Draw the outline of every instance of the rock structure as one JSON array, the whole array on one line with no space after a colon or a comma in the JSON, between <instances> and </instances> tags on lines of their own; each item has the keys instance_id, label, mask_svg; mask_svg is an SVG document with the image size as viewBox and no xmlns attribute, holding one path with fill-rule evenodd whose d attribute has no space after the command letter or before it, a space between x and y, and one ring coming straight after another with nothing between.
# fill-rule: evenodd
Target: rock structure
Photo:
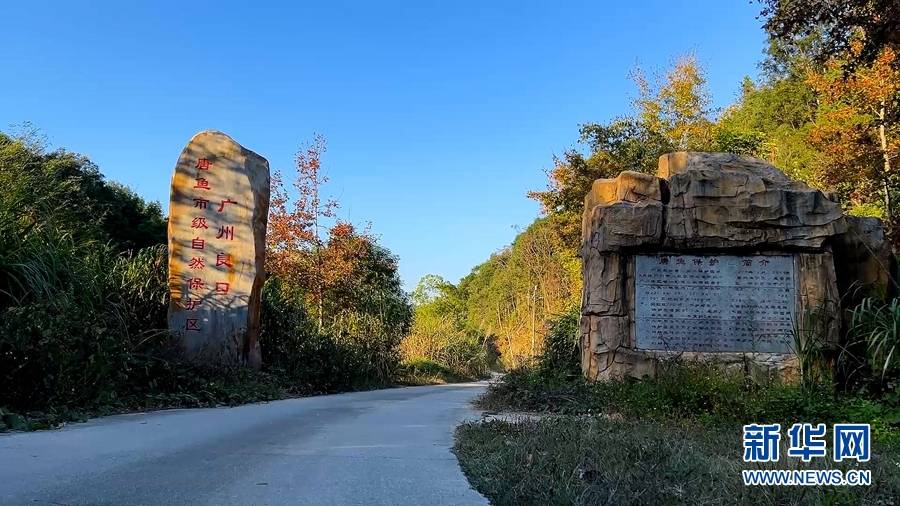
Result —
<instances>
[{"instance_id":1,"label":"rock structure","mask_svg":"<svg viewBox=\"0 0 900 506\"><path fill-rule=\"evenodd\" d=\"M173 175L168 227L170 305L169 310L169 328L179 339L188 355L199 361L212 364L242 364L259 367L261 359L258 338L260 322L260 295L265 276L264 265L265 239L270 189L269 165L266 159L240 145L227 135L217 131L204 131L195 135L181 153Z\"/></svg>"},{"instance_id":2,"label":"rock structure","mask_svg":"<svg viewBox=\"0 0 900 506\"><path fill-rule=\"evenodd\" d=\"M796 346L813 337L835 344L840 333L840 289L856 282L887 290L891 280L883 266L893 258L879 221L844 217L839 204L801 182L795 181L763 160L724 153L677 152L661 156L657 176L627 171L615 178L596 180L586 198L582 226L583 293L581 326L582 370L589 379L604 379L654 375L661 362L672 358L715 358L718 362L790 376L796 371Z\"/></svg>"}]
</instances>

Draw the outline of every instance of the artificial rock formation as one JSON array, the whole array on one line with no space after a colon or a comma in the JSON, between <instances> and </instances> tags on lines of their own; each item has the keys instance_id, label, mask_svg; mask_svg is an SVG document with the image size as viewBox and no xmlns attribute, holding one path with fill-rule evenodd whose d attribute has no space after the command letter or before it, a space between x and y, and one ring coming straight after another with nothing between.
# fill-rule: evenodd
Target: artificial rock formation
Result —
<instances>
[{"instance_id":1,"label":"artificial rock formation","mask_svg":"<svg viewBox=\"0 0 900 506\"><path fill-rule=\"evenodd\" d=\"M264 266L266 225L268 213L270 188L269 166L265 158L245 148L224 133L216 131L204 131L195 135L180 154L173 176L168 228L169 244L170 329L179 339L188 355L205 363L243 364L259 367L261 359L258 338L260 323L260 297L265 275Z\"/></svg>"},{"instance_id":2,"label":"artificial rock formation","mask_svg":"<svg viewBox=\"0 0 900 506\"><path fill-rule=\"evenodd\" d=\"M871 295L885 297L891 297L897 294L895 257L880 220L876 218L846 216L847 231L836 238L833 244L837 274L838 287L846 307L855 305L864 297Z\"/></svg>"},{"instance_id":3,"label":"artificial rock formation","mask_svg":"<svg viewBox=\"0 0 900 506\"><path fill-rule=\"evenodd\" d=\"M790 180L780 171L760 160L728 154L674 153L664 156L660 164L660 174L665 174L670 193L666 223L666 245L675 248L786 248L791 247L820 248L826 239L842 233L847 229L839 204L828 199L823 193L797 181Z\"/></svg>"},{"instance_id":4,"label":"artificial rock formation","mask_svg":"<svg viewBox=\"0 0 900 506\"><path fill-rule=\"evenodd\" d=\"M832 344L838 339L840 308L839 277L844 285L858 279L886 286L888 277L877 267L892 258L879 222L845 218L839 204L821 192L790 178L763 160L730 154L680 152L661 156L657 176L625 171L616 178L596 180L586 198L582 224L583 293L581 333L583 374L592 379L652 375L661 361L673 357L710 357L745 368L750 367L789 376L796 370L796 357L791 353L665 351L639 349L635 342L635 255L707 255L735 255L747 259L776 255L793 257L794 308L796 336L815 335ZM836 270L831 244L841 243L839 259L853 258L853 267Z\"/></svg>"}]
</instances>

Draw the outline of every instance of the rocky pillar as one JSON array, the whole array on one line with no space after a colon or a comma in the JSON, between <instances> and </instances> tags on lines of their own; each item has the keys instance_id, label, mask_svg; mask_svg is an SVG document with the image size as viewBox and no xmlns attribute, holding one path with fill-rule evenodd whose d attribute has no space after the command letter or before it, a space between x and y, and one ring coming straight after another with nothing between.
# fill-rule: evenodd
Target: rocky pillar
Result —
<instances>
[{"instance_id":1,"label":"rocky pillar","mask_svg":"<svg viewBox=\"0 0 900 506\"><path fill-rule=\"evenodd\" d=\"M217 131L204 131L195 135L180 154L172 180L168 228L170 305L169 310L169 325L189 357L210 364L242 364L259 367L261 359L258 340L260 321L260 299L264 276L265 238L270 188L269 166L266 159L240 145L227 135Z\"/></svg>"}]
</instances>

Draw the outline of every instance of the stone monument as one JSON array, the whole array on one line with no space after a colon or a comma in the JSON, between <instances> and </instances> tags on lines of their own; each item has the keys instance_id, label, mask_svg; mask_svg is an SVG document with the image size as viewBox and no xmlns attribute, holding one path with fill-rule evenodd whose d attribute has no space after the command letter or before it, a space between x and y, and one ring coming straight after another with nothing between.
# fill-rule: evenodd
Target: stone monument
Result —
<instances>
[{"instance_id":1,"label":"stone monument","mask_svg":"<svg viewBox=\"0 0 900 506\"><path fill-rule=\"evenodd\" d=\"M259 367L261 359L258 340L260 321L260 298L264 277L265 238L270 189L269 165L266 159L242 146L222 132L207 130L195 135L180 154L172 180L168 228L170 309L168 325L190 357L208 364L243 364Z\"/></svg>"},{"instance_id":2,"label":"stone monument","mask_svg":"<svg viewBox=\"0 0 900 506\"><path fill-rule=\"evenodd\" d=\"M797 369L796 346L811 337L836 345L841 325L841 289L858 280L887 287L888 280L877 267L891 257L879 220L851 219L843 215L840 205L821 192L790 178L763 160L724 153L679 152L661 156L657 176L627 171L615 178L596 180L586 198L582 226L583 294L581 328L582 371L589 379L607 379L653 375L662 361L673 358L701 359L712 358L722 364L758 368L790 377ZM884 258L872 258L873 246ZM836 272L836 249L840 255Z\"/></svg>"}]
</instances>

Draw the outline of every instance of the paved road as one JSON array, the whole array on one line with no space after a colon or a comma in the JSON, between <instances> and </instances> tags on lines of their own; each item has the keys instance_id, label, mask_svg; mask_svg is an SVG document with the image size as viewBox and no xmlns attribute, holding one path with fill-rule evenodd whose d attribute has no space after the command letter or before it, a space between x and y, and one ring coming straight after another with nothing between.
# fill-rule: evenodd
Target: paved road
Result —
<instances>
[{"instance_id":1,"label":"paved road","mask_svg":"<svg viewBox=\"0 0 900 506\"><path fill-rule=\"evenodd\" d=\"M181 410L107 417L53 431L0 435L0 504L205 505L282 505L396 504L449 505L488 504L484 498L470 488L451 450L453 429L461 420L477 416L468 402L483 390L484 384L451 385L403 388L287 400L229 408Z\"/></svg>"}]
</instances>

